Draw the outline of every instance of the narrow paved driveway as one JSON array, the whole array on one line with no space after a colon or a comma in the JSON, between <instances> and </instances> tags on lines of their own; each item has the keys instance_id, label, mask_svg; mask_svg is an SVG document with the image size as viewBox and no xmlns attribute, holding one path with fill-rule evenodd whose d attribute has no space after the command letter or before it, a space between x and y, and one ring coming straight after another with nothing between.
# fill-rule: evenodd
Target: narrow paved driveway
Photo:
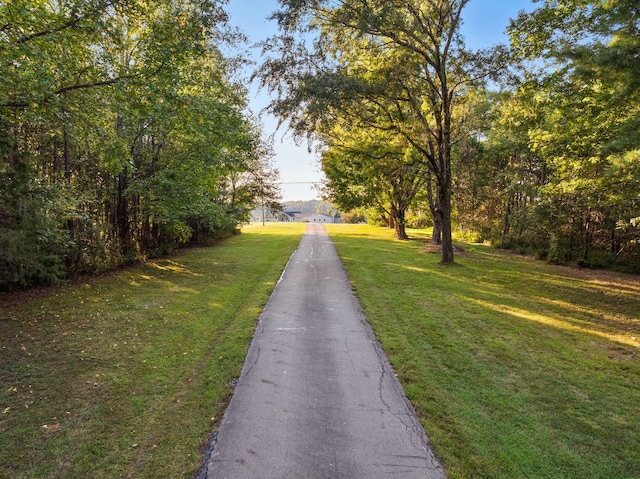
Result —
<instances>
[{"instance_id":1,"label":"narrow paved driveway","mask_svg":"<svg viewBox=\"0 0 640 479\"><path fill-rule=\"evenodd\" d=\"M234 395L222 421L217 441L207 467L207 479L398 478L445 478L442 468L430 449L423 430L362 314L331 241L322 225L310 223L300 245L290 260L282 277L261 317Z\"/></svg>"}]
</instances>

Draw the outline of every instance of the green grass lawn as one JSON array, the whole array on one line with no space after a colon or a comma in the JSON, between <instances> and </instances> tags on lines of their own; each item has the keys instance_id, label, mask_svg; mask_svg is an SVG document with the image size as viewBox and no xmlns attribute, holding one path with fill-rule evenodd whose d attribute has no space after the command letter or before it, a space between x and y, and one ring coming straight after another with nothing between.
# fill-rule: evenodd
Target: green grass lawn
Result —
<instances>
[{"instance_id":1,"label":"green grass lawn","mask_svg":"<svg viewBox=\"0 0 640 479\"><path fill-rule=\"evenodd\" d=\"M3 298L0 314L0 478L113 478L118 477L159 478L192 477L202 461L202 450L220 418L232 390L231 379L238 376L259 315L304 229L302 224L245 227L243 234L225 241L212 248L193 249L168 259L155 261L109 276L54 290L37 299L25 301Z\"/></svg>"},{"instance_id":2,"label":"green grass lawn","mask_svg":"<svg viewBox=\"0 0 640 479\"><path fill-rule=\"evenodd\" d=\"M389 230L367 226L327 225L369 320L421 418L435 450L446 467L449 478L640 478L640 281L638 277L557 267L479 245L466 245L453 268L439 265L439 254L425 250L426 234L410 231L417 239L404 242L394 240ZM0 478L128 477L145 478L192 476L201 463L204 444L220 419L232 389L230 380L238 375L259 314L305 227L301 223L246 227L241 234L214 247L187 251L180 255L52 291L29 301L0 302Z\"/></svg>"},{"instance_id":3,"label":"green grass lawn","mask_svg":"<svg viewBox=\"0 0 640 479\"><path fill-rule=\"evenodd\" d=\"M559 267L478 245L462 244L465 252L456 257L457 266L439 266L440 255L425 248L426 235L413 231L414 241L396 241L389 230L365 226L327 225L362 306L425 427L435 451L445 465L449 478L640 478L640 277Z\"/></svg>"}]
</instances>

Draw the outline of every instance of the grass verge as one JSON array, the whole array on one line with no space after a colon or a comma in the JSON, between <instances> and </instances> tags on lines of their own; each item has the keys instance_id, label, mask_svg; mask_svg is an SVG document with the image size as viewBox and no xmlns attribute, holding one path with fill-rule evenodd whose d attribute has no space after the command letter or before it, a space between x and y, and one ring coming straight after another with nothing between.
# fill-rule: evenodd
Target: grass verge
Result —
<instances>
[{"instance_id":1,"label":"grass verge","mask_svg":"<svg viewBox=\"0 0 640 479\"><path fill-rule=\"evenodd\" d=\"M258 317L304 229L300 223L245 227L242 234L214 247L190 250L171 258L151 262L110 276L57 290L32 301L3 303L0 317L0 476L13 478L122 477L150 478L192 476L199 466L208 434L213 430L233 389L229 380L238 376Z\"/></svg>"},{"instance_id":2,"label":"grass verge","mask_svg":"<svg viewBox=\"0 0 640 479\"><path fill-rule=\"evenodd\" d=\"M478 245L463 244L466 251L456 257L457 266L439 266L439 254L425 250L426 237L412 231L417 240L402 242L394 240L388 230L366 226L327 225L363 308L422 421L437 455L442 459L449 478L640 478L640 282L636 276L559 267Z\"/></svg>"}]
</instances>

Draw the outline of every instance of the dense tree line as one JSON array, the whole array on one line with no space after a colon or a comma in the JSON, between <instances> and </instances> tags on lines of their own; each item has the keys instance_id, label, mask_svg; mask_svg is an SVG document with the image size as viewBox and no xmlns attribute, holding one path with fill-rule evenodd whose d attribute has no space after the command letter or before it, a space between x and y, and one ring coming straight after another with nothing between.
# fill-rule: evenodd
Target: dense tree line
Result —
<instances>
[{"instance_id":1,"label":"dense tree line","mask_svg":"<svg viewBox=\"0 0 640 479\"><path fill-rule=\"evenodd\" d=\"M187 243L229 234L247 216L257 196L276 198L274 172L269 163L269 153L253 120L244 113L246 90L231 80L232 65L219 51L223 43L237 40L219 0L17 0L0 4L0 226L0 290L44 282L54 282L69 275L104 270L140 258L163 254Z\"/></svg>"},{"instance_id":2,"label":"dense tree line","mask_svg":"<svg viewBox=\"0 0 640 479\"><path fill-rule=\"evenodd\" d=\"M459 32L462 12L469 0L373 0L310 1L280 0L281 10L274 14L282 33L265 43L265 53L276 53L265 61L260 72L263 84L279 94L271 110L292 125L298 134L310 136L322 144L322 162L330 198L343 210L372 206L390 218L399 238L405 238L408 211L430 210L435 241L443 244L442 263L453 263L451 230L560 262L599 266L618 264L640 271L640 148L639 139L640 8L635 0L546 0L530 13L521 13L509 26L511 46L470 52Z\"/></svg>"},{"instance_id":3,"label":"dense tree line","mask_svg":"<svg viewBox=\"0 0 640 479\"><path fill-rule=\"evenodd\" d=\"M509 88L477 97L473 106L478 123L476 141L470 141L459 153L460 189L458 206L461 226L477 232L481 237L561 263L575 263L593 267L620 266L640 272L640 87L640 5L631 0L573 2L549 1L530 14L522 14L510 24L511 45L518 81Z\"/></svg>"}]
</instances>

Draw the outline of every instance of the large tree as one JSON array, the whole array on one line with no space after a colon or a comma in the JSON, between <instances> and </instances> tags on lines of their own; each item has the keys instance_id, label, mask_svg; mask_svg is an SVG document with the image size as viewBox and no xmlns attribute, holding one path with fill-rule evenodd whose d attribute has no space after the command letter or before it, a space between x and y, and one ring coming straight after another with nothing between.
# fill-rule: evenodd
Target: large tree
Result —
<instances>
[{"instance_id":1,"label":"large tree","mask_svg":"<svg viewBox=\"0 0 640 479\"><path fill-rule=\"evenodd\" d=\"M322 154L321 162L327 181L326 185L332 202L345 210L373 206L388 219L395 231L397 239L408 239L406 228L406 213L429 179L427 168L417 158L415 151L402 136L392 132L382 132L370 129L366 130L350 129L348 124L336 124L329 135L324 135L324 142L330 145Z\"/></svg>"},{"instance_id":2,"label":"large tree","mask_svg":"<svg viewBox=\"0 0 640 479\"><path fill-rule=\"evenodd\" d=\"M420 161L430 169L436 184L434 223L441 226L442 263L449 264L454 262L451 233L452 195L451 152L459 124L454 115L455 105L463 95L465 86L471 81L467 68L477 65L464 49L459 33L462 11L469 0L417 0L403 1L375 0L309 1L282 0L282 10L274 14L283 32L265 45L267 51L277 52L277 56L266 61L260 71L263 84L280 94L271 107L272 111L291 124L298 133L310 133L328 126L336 114L351 116L354 127L392 131L405 139L420 157ZM312 41L310 32L316 35Z\"/></svg>"}]
</instances>

